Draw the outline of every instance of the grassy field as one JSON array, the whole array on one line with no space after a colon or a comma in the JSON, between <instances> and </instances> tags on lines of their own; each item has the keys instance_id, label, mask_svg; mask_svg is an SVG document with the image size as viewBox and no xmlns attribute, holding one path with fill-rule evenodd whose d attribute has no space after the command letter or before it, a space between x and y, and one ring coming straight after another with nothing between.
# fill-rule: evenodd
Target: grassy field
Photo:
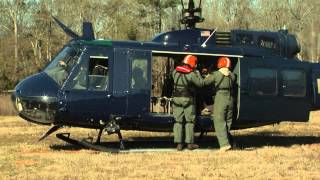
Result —
<instances>
[{"instance_id":1,"label":"grassy field","mask_svg":"<svg viewBox=\"0 0 320 180\"><path fill-rule=\"evenodd\" d=\"M309 123L282 123L278 125L274 125L237 131L233 131L236 140L242 148L224 153L217 151L217 142L213 133L209 133L200 144L204 151L184 151L125 153L114 154L81 149L75 146L66 144L52 135L43 141L37 142L38 138L50 127L31 124L15 116L0 116L0 179L120 179L228 179L320 179L320 112L314 112ZM126 139L138 139L142 137L152 140L161 138L169 141L173 138L171 133L159 133L128 131L122 133ZM69 132L79 138L94 136L97 132L93 130L75 128L59 130L59 132ZM104 136L104 141L116 141L116 136ZM174 147L170 142L166 148Z\"/></svg>"},{"instance_id":2,"label":"grassy field","mask_svg":"<svg viewBox=\"0 0 320 180\"><path fill-rule=\"evenodd\" d=\"M11 101L11 95L8 93L0 93L0 115L15 115L16 113L16 112L13 105Z\"/></svg>"}]
</instances>

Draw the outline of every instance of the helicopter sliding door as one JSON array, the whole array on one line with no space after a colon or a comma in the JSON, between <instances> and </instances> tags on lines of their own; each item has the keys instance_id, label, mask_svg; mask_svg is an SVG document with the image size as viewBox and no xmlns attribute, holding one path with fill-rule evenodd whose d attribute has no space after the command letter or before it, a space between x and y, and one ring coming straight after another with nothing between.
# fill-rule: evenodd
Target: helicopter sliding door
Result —
<instances>
[{"instance_id":1,"label":"helicopter sliding door","mask_svg":"<svg viewBox=\"0 0 320 180\"><path fill-rule=\"evenodd\" d=\"M320 68L318 67L313 67L312 70L312 81L313 87L312 85L313 89L312 91L313 93L313 107L311 108L315 109L319 109L320 107Z\"/></svg>"},{"instance_id":2,"label":"helicopter sliding door","mask_svg":"<svg viewBox=\"0 0 320 180\"><path fill-rule=\"evenodd\" d=\"M147 113L149 113L150 103L151 78L151 51L131 50L129 53L130 66L129 70L130 74L129 79L129 90L128 97L127 114L132 115L141 115Z\"/></svg>"},{"instance_id":3,"label":"helicopter sliding door","mask_svg":"<svg viewBox=\"0 0 320 180\"><path fill-rule=\"evenodd\" d=\"M265 124L283 121L307 121L309 117L310 103L310 88L308 84L311 84L307 79L308 68L300 62L278 59L244 58L240 60L240 100L239 119L250 122L260 124Z\"/></svg>"},{"instance_id":4,"label":"helicopter sliding door","mask_svg":"<svg viewBox=\"0 0 320 180\"><path fill-rule=\"evenodd\" d=\"M119 107L124 107L117 109L122 109L123 112L117 111L117 113L140 117L141 115L149 112L150 95L151 83L151 51L136 50L132 49L120 48L116 48L114 52L115 59L114 63L113 90L113 94L115 98L113 105Z\"/></svg>"}]
</instances>

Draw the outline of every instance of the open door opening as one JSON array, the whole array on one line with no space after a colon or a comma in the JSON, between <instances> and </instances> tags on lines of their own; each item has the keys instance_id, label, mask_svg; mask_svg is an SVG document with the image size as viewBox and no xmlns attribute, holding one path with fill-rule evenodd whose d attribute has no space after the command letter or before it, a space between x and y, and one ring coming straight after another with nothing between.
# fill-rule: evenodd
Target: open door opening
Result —
<instances>
[{"instance_id":1,"label":"open door opening","mask_svg":"<svg viewBox=\"0 0 320 180\"><path fill-rule=\"evenodd\" d=\"M216 91L216 87L212 86L214 85L210 85L202 88L197 91L197 107L196 111L197 115L202 116L211 116L214 114L213 110L214 102L214 98ZM197 68L200 72L203 78L204 78L214 72L219 70L217 67L217 63L220 56L201 56L197 58L199 59ZM238 57L228 57L231 61L231 65L230 70L234 73L236 77L236 81L235 86L232 93L234 97L235 102L234 109L235 107L234 112L235 118L236 118L238 110L237 101L238 103L238 94L239 72L239 68L238 61L239 61Z\"/></svg>"},{"instance_id":2,"label":"open door opening","mask_svg":"<svg viewBox=\"0 0 320 180\"><path fill-rule=\"evenodd\" d=\"M155 113L161 115L172 115L172 94L174 86L173 78L172 77L172 73L175 67L180 64L182 59L184 58L185 54L153 54L152 61L152 85L150 105L150 113ZM206 116L211 117L214 103L213 98L215 91L214 86L202 87L204 88L197 89L196 98L196 112L197 116ZM217 71L217 61L220 56L197 55L198 60L197 69L201 74L203 78L204 78L212 72ZM238 76L239 72L238 57L229 57L232 63L231 71L235 73L237 79L236 86L239 82ZM237 104L238 100L238 86L234 88L236 92L234 92L235 96L235 114L237 117L238 108Z\"/></svg>"},{"instance_id":3,"label":"open door opening","mask_svg":"<svg viewBox=\"0 0 320 180\"><path fill-rule=\"evenodd\" d=\"M173 84L172 72L175 66L176 62L175 58L171 56L154 56L152 60L152 85L150 107L150 112L153 113L168 114L172 114L172 108L171 104L172 100Z\"/></svg>"}]
</instances>

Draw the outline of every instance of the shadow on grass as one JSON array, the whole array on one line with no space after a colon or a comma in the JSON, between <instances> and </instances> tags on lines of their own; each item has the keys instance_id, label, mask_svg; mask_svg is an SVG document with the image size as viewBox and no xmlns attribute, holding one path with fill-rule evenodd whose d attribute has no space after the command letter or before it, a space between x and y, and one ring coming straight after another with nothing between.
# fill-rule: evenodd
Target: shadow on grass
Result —
<instances>
[{"instance_id":1,"label":"shadow on grass","mask_svg":"<svg viewBox=\"0 0 320 180\"><path fill-rule=\"evenodd\" d=\"M295 145L317 144L320 144L320 137L316 136L287 136L271 135L267 135L263 134L265 135L253 135L239 136L235 137L235 140L239 146L244 148L249 147L257 148L265 146L289 147Z\"/></svg>"},{"instance_id":2,"label":"shadow on grass","mask_svg":"<svg viewBox=\"0 0 320 180\"><path fill-rule=\"evenodd\" d=\"M82 149L84 148L78 145L66 144L52 144L54 145L50 145L50 149L56 150L60 150L73 151L77 151Z\"/></svg>"},{"instance_id":3,"label":"shadow on grass","mask_svg":"<svg viewBox=\"0 0 320 180\"><path fill-rule=\"evenodd\" d=\"M265 132L249 135L238 135L233 137L235 141L238 149L243 150L262 148L260 147L268 146L289 147L295 145L320 144L320 137L316 136L287 136L271 133ZM166 149L175 148L176 145L173 142L173 138L169 136L158 136L156 137L131 137L124 140L124 144L126 149ZM219 149L218 142L215 136L205 136L201 139L196 138L196 143L200 144L200 149ZM67 143L64 145L51 145L50 148L54 150L79 150L83 148L79 145L72 145ZM114 141L110 142L104 141L99 144L108 148L112 148L119 149L119 141Z\"/></svg>"}]
</instances>

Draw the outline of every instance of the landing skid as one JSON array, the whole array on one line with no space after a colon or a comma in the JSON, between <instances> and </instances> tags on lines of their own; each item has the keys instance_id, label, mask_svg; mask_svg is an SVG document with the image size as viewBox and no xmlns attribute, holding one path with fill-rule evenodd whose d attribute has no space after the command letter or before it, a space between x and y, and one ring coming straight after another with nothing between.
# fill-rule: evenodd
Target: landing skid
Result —
<instances>
[{"instance_id":1,"label":"landing skid","mask_svg":"<svg viewBox=\"0 0 320 180\"><path fill-rule=\"evenodd\" d=\"M165 145L167 146L165 148L161 147L155 147L149 146L145 148L132 148L134 149L129 148L125 149L108 147L105 146L100 144L92 143L93 138L90 138L84 139L80 141L70 138L70 133L61 133L56 135L57 137L58 138L62 140L71 144L76 145L82 148L90 149L95 151L113 153L135 153L156 152L177 152L176 148L169 145ZM150 140L136 140L132 141L125 141L128 143L137 142L150 144L151 143L156 143L160 142L164 143L172 141ZM195 152L215 152L219 149L218 148L206 147L207 148L202 148L194 150L192 151ZM189 150L185 148L183 151L187 152L191 150ZM110 142L114 145L115 142ZM91 139L91 142L87 141Z\"/></svg>"},{"instance_id":2,"label":"landing skid","mask_svg":"<svg viewBox=\"0 0 320 180\"><path fill-rule=\"evenodd\" d=\"M58 133L60 134L56 134L56 137L70 144L77 145L75 146L80 146L85 148L94 150L98 151L114 153L117 153L121 150L118 148L110 148L96 144L96 143L94 144L90 142L89 142L85 139L84 139L80 141L70 138L70 133Z\"/></svg>"},{"instance_id":3,"label":"landing skid","mask_svg":"<svg viewBox=\"0 0 320 180\"><path fill-rule=\"evenodd\" d=\"M97 151L107 152L114 153L119 153L120 151L120 149L118 148L107 148L107 147L95 144L93 144L89 142L84 139L84 140L78 142L83 146L83 147Z\"/></svg>"},{"instance_id":4,"label":"landing skid","mask_svg":"<svg viewBox=\"0 0 320 180\"><path fill-rule=\"evenodd\" d=\"M78 146L82 148L89 149L96 151L112 153L129 153L150 152L177 152L176 148L172 144L171 140L136 140L138 139L132 140L121 140L120 142L120 146L119 146L118 142L106 142L98 143L93 141L93 138L88 138L80 140L77 140L70 138L70 133L58 133L60 134L56 134L56 137L70 144L72 144ZM199 149L194 150L192 151L206 152L210 152L215 151L219 148L205 145L208 147L203 147ZM133 142L138 143L147 144L147 146L136 148L130 148ZM121 143L123 147L124 142L129 143L127 144L126 144L129 148L123 149L121 147ZM189 151L188 149L184 149L183 151ZM151 145L156 143L156 146ZM107 145L108 145L113 147L107 147ZM110 143L109 145L107 144ZM118 146L119 148L116 147Z\"/></svg>"},{"instance_id":5,"label":"landing skid","mask_svg":"<svg viewBox=\"0 0 320 180\"><path fill-rule=\"evenodd\" d=\"M115 142L101 143L101 137L105 129L101 128L99 131L98 136L95 142L93 142L93 138L91 137L80 140L78 140L70 138L70 133L60 133L56 134L56 137L70 144L75 145L80 147L97 151L107 152L111 153L130 152L144 152L157 151L161 152L166 151L176 151L176 149L174 148L158 148L151 146L150 142L151 143L157 142L157 146L161 140L152 141L148 140L146 141L142 140L133 140L136 142L144 142L148 144L150 146L146 149L126 149L124 145L125 140L123 140L122 135L120 131L120 129L112 129L112 128L105 132L104 134L117 134L119 139L119 142L118 147L117 144L118 142ZM53 127L39 139L40 141L44 139L54 132L58 130L63 127L58 125ZM199 140L201 140L205 132L203 130L200 135ZM130 144L128 140L127 145ZM105 146L108 145L109 147ZM162 141L165 142L167 141ZM111 145L112 147L109 146Z\"/></svg>"},{"instance_id":6,"label":"landing skid","mask_svg":"<svg viewBox=\"0 0 320 180\"><path fill-rule=\"evenodd\" d=\"M119 141L121 142L120 144L120 148L108 148L108 147L96 143L92 143L92 138L83 139L80 141L70 138L70 133L58 133L60 134L56 134L56 137L70 144L72 144L83 148L90 149L96 151L114 153L121 153L140 152L167 152L176 151L176 149L174 148L162 148L158 149L154 148L142 149L125 149L121 148L122 147L124 147L123 140ZM141 142L149 142L147 143L154 142L152 143L157 142L159 141L153 141L147 140L149 141L140 141ZM91 142L87 141L90 140L91 140ZM138 141L135 142L139 142L139 140Z\"/></svg>"},{"instance_id":7,"label":"landing skid","mask_svg":"<svg viewBox=\"0 0 320 180\"><path fill-rule=\"evenodd\" d=\"M70 133L58 133L60 134L56 134L56 137L70 144L77 145L77 146L81 146L80 141L70 138Z\"/></svg>"}]
</instances>

